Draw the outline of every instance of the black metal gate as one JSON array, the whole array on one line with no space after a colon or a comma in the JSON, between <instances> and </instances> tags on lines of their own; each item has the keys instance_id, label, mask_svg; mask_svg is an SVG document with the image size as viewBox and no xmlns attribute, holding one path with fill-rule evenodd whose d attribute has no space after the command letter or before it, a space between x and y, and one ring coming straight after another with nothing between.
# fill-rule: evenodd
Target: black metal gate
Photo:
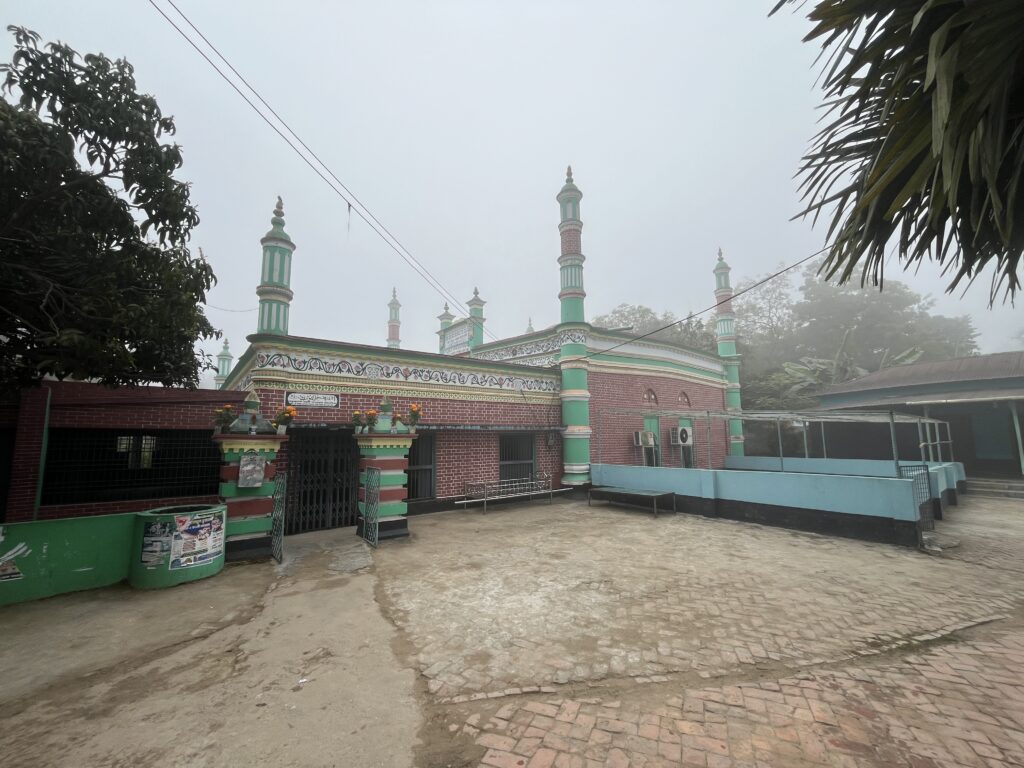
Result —
<instances>
[{"instance_id":1,"label":"black metal gate","mask_svg":"<svg viewBox=\"0 0 1024 768\"><path fill-rule=\"evenodd\" d=\"M358 481L359 451L351 429L329 428L300 428L289 428L288 461L287 516L285 520L285 535L355 525L358 517Z\"/></svg>"},{"instance_id":2,"label":"black metal gate","mask_svg":"<svg viewBox=\"0 0 1024 768\"><path fill-rule=\"evenodd\" d=\"M381 476L380 469L375 467L370 467L365 470L365 479L362 521L362 538L373 547L378 546L380 480Z\"/></svg>"},{"instance_id":3,"label":"black metal gate","mask_svg":"<svg viewBox=\"0 0 1024 768\"><path fill-rule=\"evenodd\" d=\"M285 524L285 520L287 485L287 477L285 473L277 475L273 499L274 503L272 517L271 542L271 555L280 564L283 559L283 540Z\"/></svg>"},{"instance_id":4,"label":"black metal gate","mask_svg":"<svg viewBox=\"0 0 1024 768\"><path fill-rule=\"evenodd\" d=\"M901 478L912 479L914 502L920 514L921 526L923 530L934 530L934 511L932 505L932 498L928 465L918 464L905 465L901 464L899 468Z\"/></svg>"}]
</instances>

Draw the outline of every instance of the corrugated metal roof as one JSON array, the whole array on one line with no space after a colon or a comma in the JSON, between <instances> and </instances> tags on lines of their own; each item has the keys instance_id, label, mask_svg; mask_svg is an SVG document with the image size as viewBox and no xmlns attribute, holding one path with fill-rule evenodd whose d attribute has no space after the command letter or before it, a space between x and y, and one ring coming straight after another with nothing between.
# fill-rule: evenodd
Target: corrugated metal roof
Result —
<instances>
[{"instance_id":1,"label":"corrugated metal roof","mask_svg":"<svg viewBox=\"0 0 1024 768\"><path fill-rule=\"evenodd\" d=\"M824 392L825 396L847 393L955 382L1024 378L1024 350L960 358L944 361L912 364L887 368L833 387Z\"/></svg>"},{"instance_id":2,"label":"corrugated metal roof","mask_svg":"<svg viewBox=\"0 0 1024 768\"><path fill-rule=\"evenodd\" d=\"M1024 400L1024 387L1012 387L1001 389L984 389L965 391L931 392L927 394L905 394L900 396L874 397L854 402L835 405L823 405L824 410L836 410L866 408L892 408L900 406L915 406L997 401L1006 400Z\"/></svg>"}]
</instances>

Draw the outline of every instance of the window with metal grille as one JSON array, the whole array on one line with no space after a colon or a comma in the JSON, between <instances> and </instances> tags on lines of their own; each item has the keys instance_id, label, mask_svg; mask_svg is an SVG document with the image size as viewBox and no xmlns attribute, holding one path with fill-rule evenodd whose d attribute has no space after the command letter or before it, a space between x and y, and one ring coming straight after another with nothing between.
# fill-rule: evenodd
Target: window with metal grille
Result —
<instances>
[{"instance_id":1,"label":"window with metal grille","mask_svg":"<svg viewBox=\"0 0 1024 768\"><path fill-rule=\"evenodd\" d=\"M211 495L218 494L220 456L208 430L119 430L51 429L49 434L41 504L60 504Z\"/></svg>"},{"instance_id":2,"label":"window with metal grille","mask_svg":"<svg viewBox=\"0 0 1024 768\"><path fill-rule=\"evenodd\" d=\"M499 435L499 479L505 480L531 478L534 474L534 434L529 434Z\"/></svg>"},{"instance_id":3,"label":"window with metal grille","mask_svg":"<svg viewBox=\"0 0 1024 768\"><path fill-rule=\"evenodd\" d=\"M420 432L412 444L409 455L408 478L408 492L407 496L408 500L429 499L435 498L435 458L436 434L429 432Z\"/></svg>"}]
</instances>

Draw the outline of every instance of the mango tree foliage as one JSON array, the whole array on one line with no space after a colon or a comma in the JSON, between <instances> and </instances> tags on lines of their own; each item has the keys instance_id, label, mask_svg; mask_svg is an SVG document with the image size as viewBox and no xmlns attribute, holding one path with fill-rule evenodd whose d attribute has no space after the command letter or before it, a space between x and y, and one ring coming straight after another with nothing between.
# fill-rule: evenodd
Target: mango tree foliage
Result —
<instances>
[{"instance_id":1,"label":"mango tree foliage","mask_svg":"<svg viewBox=\"0 0 1024 768\"><path fill-rule=\"evenodd\" d=\"M0 388L11 389L33 384L46 375L96 380L109 385L147 383L193 386L211 361L193 350L197 341L217 336L200 307L216 278L202 256L192 256L187 245L198 218L186 183L173 177L182 164L181 148L162 139L176 131L173 119L163 114L152 96L137 94L131 64L99 55L80 56L61 42L40 47L38 34L9 26L17 44L10 64L2 65L4 100L0 100L0 317Z\"/></svg>"}]
</instances>

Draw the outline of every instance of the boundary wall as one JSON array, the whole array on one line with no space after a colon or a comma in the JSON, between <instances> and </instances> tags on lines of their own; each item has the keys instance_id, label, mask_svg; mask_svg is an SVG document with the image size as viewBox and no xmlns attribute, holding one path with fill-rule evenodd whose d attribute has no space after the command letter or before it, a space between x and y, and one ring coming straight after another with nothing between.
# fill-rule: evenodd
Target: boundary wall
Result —
<instances>
[{"instance_id":1,"label":"boundary wall","mask_svg":"<svg viewBox=\"0 0 1024 768\"><path fill-rule=\"evenodd\" d=\"M677 509L692 513L910 546L920 546L920 513L915 504L911 479L785 472L689 469L593 464L594 485L672 492L677 496Z\"/></svg>"}]
</instances>

